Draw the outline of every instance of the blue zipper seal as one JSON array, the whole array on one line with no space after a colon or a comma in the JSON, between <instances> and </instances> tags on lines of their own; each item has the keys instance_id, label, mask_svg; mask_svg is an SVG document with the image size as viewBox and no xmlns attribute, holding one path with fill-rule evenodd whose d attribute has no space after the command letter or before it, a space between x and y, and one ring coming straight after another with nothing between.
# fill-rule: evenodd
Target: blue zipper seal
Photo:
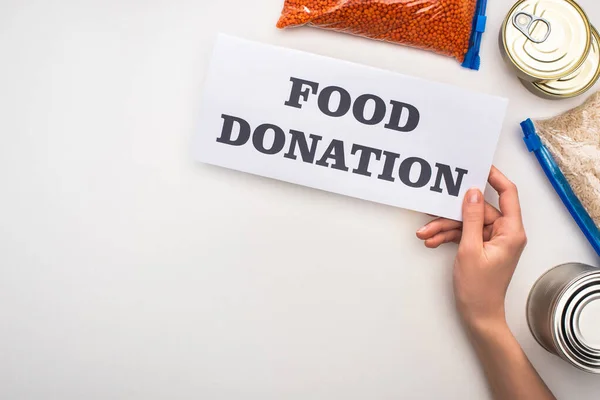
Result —
<instances>
[{"instance_id":1,"label":"blue zipper seal","mask_svg":"<svg viewBox=\"0 0 600 400\"><path fill-rule=\"evenodd\" d=\"M486 16L487 0L478 0L476 6L475 14L473 22L473 26L470 41L469 49L462 64L463 67L479 71L481 62L480 57L480 51L483 34L486 30L487 18Z\"/></svg>"},{"instance_id":2,"label":"blue zipper seal","mask_svg":"<svg viewBox=\"0 0 600 400\"><path fill-rule=\"evenodd\" d=\"M574 219L596 252L600 257L600 231L573 191L567 180L553 158L548 149L544 146L536 132L535 127L530 118L520 124L524 134L524 141L529 151L534 153L547 177Z\"/></svg>"}]
</instances>

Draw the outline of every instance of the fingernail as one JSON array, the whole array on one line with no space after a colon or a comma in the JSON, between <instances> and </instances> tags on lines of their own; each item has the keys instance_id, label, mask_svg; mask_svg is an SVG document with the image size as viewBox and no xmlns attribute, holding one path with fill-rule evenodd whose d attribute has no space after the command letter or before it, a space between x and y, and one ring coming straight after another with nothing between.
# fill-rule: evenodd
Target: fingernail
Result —
<instances>
[{"instance_id":1,"label":"fingernail","mask_svg":"<svg viewBox=\"0 0 600 400\"><path fill-rule=\"evenodd\" d=\"M476 204L480 202L481 200L481 193L478 188L473 188L471 189L470 189L467 195L467 199L468 203L472 204Z\"/></svg>"},{"instance_id":2,"label":"fingernail","mask_svg":"<svg viewBox=\"0 0 600 400\"><path fill-rule=\"evenodd\" d=\"M426 226L424 226L417 230L417 233L424 233L428 228L427 224Z\"/></svg>"}]
</instances>

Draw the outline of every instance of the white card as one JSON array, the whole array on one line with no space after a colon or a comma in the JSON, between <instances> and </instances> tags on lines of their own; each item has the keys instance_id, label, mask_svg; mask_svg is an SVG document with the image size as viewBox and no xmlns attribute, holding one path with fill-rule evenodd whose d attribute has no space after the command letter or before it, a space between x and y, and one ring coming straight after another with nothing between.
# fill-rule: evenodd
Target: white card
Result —
<instances>
[{"instance_id":1,"label":"white card","mask_svg":"<svg viewBox=\"0 0 600 400\"><path fill-rule=\"evenodd\" d=\"M215 47L204 90L201 108L200 128L193 144L194 156L198 161L380 203L460 220L462 200L466 191L473 186L484 190L507 106L507 100L471 92L458 88L330 58L220 35Z\"/></svg>"}]
</instances>

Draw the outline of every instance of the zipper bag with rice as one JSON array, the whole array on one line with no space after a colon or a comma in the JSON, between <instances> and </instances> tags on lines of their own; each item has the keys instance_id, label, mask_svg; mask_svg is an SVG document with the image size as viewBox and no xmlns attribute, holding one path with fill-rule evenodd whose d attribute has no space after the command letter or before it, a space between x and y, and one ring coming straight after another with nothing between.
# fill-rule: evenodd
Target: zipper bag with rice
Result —
<instances>
[{"instance_id":1,"label":"zipper bag with rice","mask_svg":"<svg viewBox=\"0 0 600 400\"><path fill-rule=\"evenodd\" d=\"M600 92L595 92L584 104L557 117L541 120L526 120L521 125L523 130L525 143L529 151L534 153L550 182L596 252L600 255Z\"/></svg>"}]
</instances>

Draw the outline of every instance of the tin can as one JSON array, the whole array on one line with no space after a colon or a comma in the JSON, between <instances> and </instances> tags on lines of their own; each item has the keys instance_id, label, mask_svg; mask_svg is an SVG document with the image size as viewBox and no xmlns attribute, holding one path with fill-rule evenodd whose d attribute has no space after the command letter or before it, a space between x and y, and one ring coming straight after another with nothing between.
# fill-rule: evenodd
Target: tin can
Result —
<instances>
[{"instance_id":1,"label":"tin can","mask_svg":"<svg viewBox=\"0 0 600 400\"><path fill-rule=\"evenodd\" d=\"M583 9L572 0L520 0L510 10L503 24L500 35L502 52L509 65L513 67L518 76L525 81L534 82L559 80L576 72L586 60L592 45L592 27Z\"/></svg>"},{"instance_id":2,"label":"tin can","mask_svg":"<svg viewBox=\"0 0 600 400\"><path fill-rule=\"evenodd\" d=\"M587 372L600 374L600 269L578 263L570 263L558 266L545 273L535 284L529 296L527 304L527 317L530 330L538 343L551 353L556 355L578 368Z\"/></svg>"},{"instance_id":3,"label":"tin can","mask_svg":"<svg viewBox=\"0 0 600 400\"><path fill-rule=\"evenodd\" d=\"M600 77L600 36L597 30L592 27L592 46L589 54L585 62L577 71L563 78L554 81L536 82L530 82L521 80L525 87L533 93L541 97L548 99L558 99L576 97L586 92L593 87Z\"/></svg>"}]
</instances>

